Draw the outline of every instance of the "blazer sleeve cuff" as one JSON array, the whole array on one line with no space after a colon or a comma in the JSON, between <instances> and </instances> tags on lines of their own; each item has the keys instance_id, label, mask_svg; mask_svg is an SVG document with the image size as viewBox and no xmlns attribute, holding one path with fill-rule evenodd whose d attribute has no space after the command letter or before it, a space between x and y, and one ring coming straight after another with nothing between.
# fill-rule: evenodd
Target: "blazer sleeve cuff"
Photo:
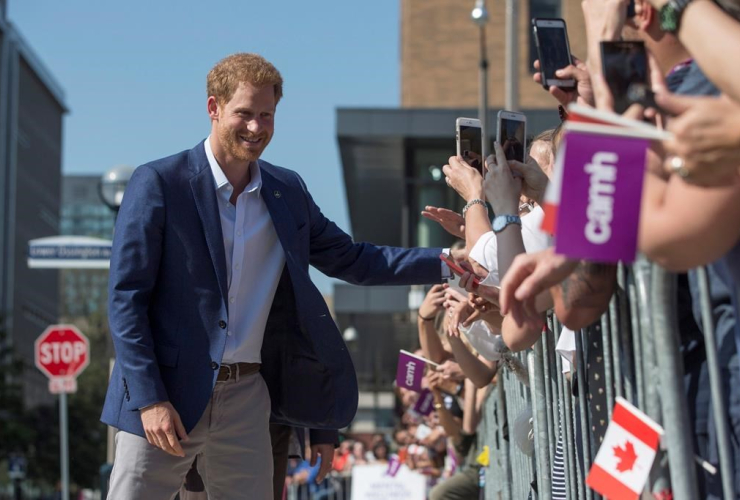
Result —
<instances>
[{"instance_id":1,"label":"blazer sleeve cuff","mask_svg":"<svg viewBox=\"0 0 740 500\"><path fill-rule=\"evenodd\" d=\"M339 434L337 430L328 430L310 429L309 432L310 445L328 444L332 444L337 448L339 444Z\"/></svg>"}]
</instances>

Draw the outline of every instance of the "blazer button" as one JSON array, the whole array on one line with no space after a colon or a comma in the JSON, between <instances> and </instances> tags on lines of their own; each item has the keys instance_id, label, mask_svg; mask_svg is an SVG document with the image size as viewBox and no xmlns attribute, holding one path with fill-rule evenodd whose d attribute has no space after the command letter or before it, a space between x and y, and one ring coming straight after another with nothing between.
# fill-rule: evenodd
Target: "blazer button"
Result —
<instances>
[{"instance_id":1,"label":"blazer button","mask_svg":"<svg viewBox=\"0 0 740 500\"><path fill-rule=\"evenodd\" d=\"M227 327L227 323L225 321L221 320L218 324L221 329L225 329Z\"/></svg>"},{"instance_id":2,"label":"blazer button","mask_svg":"<svg viewBox=\"0 0 740 500\"><path fill-rule=\"evenodd\" d=\"M219 369L219 364L214 361L211 363L211 367L214 371Z\"/></svg>"}]
</instances>

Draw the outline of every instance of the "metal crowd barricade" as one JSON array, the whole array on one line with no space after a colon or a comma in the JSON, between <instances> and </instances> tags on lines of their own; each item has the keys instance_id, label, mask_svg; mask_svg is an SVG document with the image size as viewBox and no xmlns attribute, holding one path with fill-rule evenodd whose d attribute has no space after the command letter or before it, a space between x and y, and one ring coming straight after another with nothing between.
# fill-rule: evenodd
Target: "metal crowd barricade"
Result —
<instances>
[{"instance_id":1,"label":"metal crowd barricade","mask_svg":"<svg viewBox=\"0 0 740 500\"><path fill-rule=\"evenodd\" d=\"M549 315L547 329L534 347L526 352L506 355L497 377L495 390L490 391L479 431L484 444L490 448L490 464L486 472L485 499L493 500L551 499L553 468L558 445L561 440L566 498L573 500L589 500L602 498L585 485L585 479L598 448L593 432L589 404L592 390L605 392L609 419L616 396L624 397L665 428L665 434L646 488L652 493L671 491L674 500L693 500L699 498L697 487L697 459L694 455L684 382L683 360L677 322L675 276L642 259L631 266L618 266L617 288L605 313L596 325L576 333L576 351L570 380L562 372L563 361L555 349L562 327L556 317ZM724 402L706 273L701 268L697 273L702 311L702 318L713 411L718 439L719 460L724 498L735 498L727 410ZM589 359L603 358L604 383L590 387L585 375L589 369L586 349L594 349L594 342L584 348L594 334L602 340L598 351L589 353ZM526 455L514 438L520 415L531 410L533 455Z\"/></svg>"}]
</instances>

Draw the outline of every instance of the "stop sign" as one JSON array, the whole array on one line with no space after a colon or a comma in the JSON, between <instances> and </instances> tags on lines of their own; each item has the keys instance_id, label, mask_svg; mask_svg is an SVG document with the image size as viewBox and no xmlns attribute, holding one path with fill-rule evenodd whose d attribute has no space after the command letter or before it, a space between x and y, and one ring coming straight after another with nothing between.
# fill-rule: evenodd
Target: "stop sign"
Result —
<instances>
[{"instance_id":1,"label":"stop sign","mask_svg":"<svg viewBox=\"0 0 740 500\"><path fill-rule=\"evenodd\" d=\"M50 378L73 378L79 375L89 364L89 340L74 325L51 325L35 340L35 365Z\"/></svg>"}]
</instances>

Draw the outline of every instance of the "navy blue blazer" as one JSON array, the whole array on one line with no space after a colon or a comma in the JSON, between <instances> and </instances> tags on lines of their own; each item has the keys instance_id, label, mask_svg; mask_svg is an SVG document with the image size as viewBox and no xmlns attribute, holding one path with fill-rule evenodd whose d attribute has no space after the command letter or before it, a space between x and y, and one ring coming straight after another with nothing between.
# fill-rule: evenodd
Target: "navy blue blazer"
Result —
<instances>
[{"instance_id":1,"label":"navy blue blazer","mask_svg":"<svg viewBox=\"0 0 740 500\"><path fill-rule=\"evenodd\" d=\"M130 180L117 218L110 267L109 296L109 323L117 358L100 420L123 431L144 436L139 408L168 399L179 413L187 433L195 427L209 402L225 347L228 317L227 282L225 255L214 181L202 142L192 149L138 167ZM440 249L405 249L357 243L321 213L298 173L259 160L263 184L261 191L285 254L286 263L267 322L262 351L262 373L270 392L273 421L291 426L333 430L348 426L356 413L358 398L357 381L350 355L322 297L309 276L309 263L327 275L360 285L394 285L436 283L441 280ZM254 286L260 286L259 276L254 276Z\"/></svg>"}]
</instances>

